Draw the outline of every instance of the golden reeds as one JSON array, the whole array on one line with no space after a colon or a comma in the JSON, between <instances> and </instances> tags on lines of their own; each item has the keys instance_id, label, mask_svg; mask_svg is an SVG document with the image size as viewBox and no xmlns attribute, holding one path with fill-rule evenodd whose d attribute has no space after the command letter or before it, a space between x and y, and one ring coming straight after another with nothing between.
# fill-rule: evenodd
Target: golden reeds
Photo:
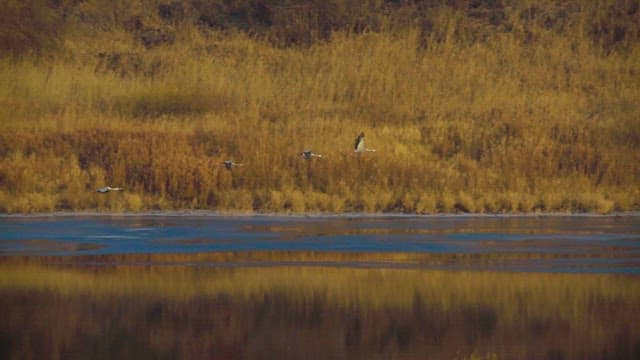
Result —
<instances>
[{"instance_id":1,"label":"golden reeds","mask_svg":"<svg viewBox=\"0 0 640 360\"><path fill-rule=\"evenodd\" d=\"M168 26L175 40L153 47L144 46L114 19L104 21L110 31L98 33L90 40L70 30L65 35L63 54L46 58L25 56L0 60L0 211L9 213L89 209L113 211L186 208L276 212L330 211L401 212L536 212L563 211L607 213L640 209L640 108L640 45L628 38L605 46L607 30L601 29L595 42L593 30L580 26L600 18L609 2L581 2L562 30L537 23L539 10L560 23L562 10L550 2L533 11L524 2L513 8L504 8L498 25L484 24L453 8L437 7L428 14L435 29L429 32L414 24L400 26L394 22L361 32L335 30L327 38L300 46L282 46L270 36L253 38L235 31L204 31L189 22ZM352 154L353 138L364 130L369 145L379 151L359 156ZM124 186L127 191L100 197L91 190L103 185ZM304 162L297 154L308 147L327 157ZM247 164L229 173L219 163L229 158ZM147 24L162 24L157 14L141 12ZM98 3L86 2L81 10L102 14Z\"/></svg>"}]
</instances>

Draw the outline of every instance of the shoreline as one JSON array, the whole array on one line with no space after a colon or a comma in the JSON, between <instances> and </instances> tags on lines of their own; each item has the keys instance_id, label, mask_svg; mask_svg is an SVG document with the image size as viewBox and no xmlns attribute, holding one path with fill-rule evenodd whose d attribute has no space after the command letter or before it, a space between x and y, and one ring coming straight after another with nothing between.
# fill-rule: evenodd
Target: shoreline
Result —
<instances>
[{"instance_id":1,"label":"shoreline","mask_svg":"<svg viewBox=\"0 0 640 360\"><path fill-rule=\"evenodd\" d=\"M0 213L0 219L15 218L43 218L48 217L52 218L71 217L188 217L243 218L295 218L299 219L310 218L319 219L328 218L332 219L339 218L456 218L529 218L556 217L640 217L640 211L618 212L603 214L592 212L576 213L564 212L516 213L440 213L426 214L404 213L275 213L218 211L212 210L160 210L156 211L128 212L73 211L69 212L21 213Z\"/></svg>"}]
</instances>

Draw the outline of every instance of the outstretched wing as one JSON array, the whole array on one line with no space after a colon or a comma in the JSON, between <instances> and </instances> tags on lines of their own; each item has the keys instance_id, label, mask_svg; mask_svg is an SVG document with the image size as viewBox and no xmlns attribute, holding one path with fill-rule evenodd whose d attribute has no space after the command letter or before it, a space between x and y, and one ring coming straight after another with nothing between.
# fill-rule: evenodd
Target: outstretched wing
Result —
<instances>
[{"instance_id":1,"label":"outstretched wing","mask_svg":"<svg viewBox=\"0 0 640 360\"><path fill-rule=\"evenodd\" d=\"M355 151L362 151L362 150L364 147L364 136L360 135L356 138L354 146L354 148Z\"/></svg>"}]
</instances>

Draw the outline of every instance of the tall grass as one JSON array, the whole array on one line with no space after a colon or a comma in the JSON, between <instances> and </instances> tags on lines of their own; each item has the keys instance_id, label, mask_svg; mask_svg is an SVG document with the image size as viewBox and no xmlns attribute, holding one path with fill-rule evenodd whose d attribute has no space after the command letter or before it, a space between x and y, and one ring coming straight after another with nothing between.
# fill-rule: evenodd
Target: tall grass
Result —
<instances>
[{"instance_id":1,"label":"tall grass","mask_svg":"<svg viewBox=\"0 0 640 360\"><path fill-rule=\"evenodd\" d=\"M105 31L92 33L91 41L79 32L68 31L62 55L46 59L26 56L2 60L0 71L0 211L11 213L85 209L114 210L185 208L252 211L483 212L588 211L605 213L640 209L640 116L640 48L629 32L608 39L608 26L629 27L625 15L616 23L606 15L617 8L610 2L579 2L580 6L566 8L551 2L536 7L524 1L501 9L486 8L480 16L472 9L441 6L394 8L394 16L410 10L410 18L425 20L429 24L401 24L392 16L355 32L344 20L325 36L315 35L303 44L281 42L276 21L255 37L228 26L214 31L188 21L193 12L167 24L157 13L141 11L141 22L172 34L171 40L151 47L139 39L139 30L127 30L129 13L121 8L118 19L92 1L72 10L106 16ZM354 137L363 130L375 152L356 157L352 150ZM108 184L126 187L126 192L99 197L91 189ZM327 156L324 160L304 162L297 154L308 147ZM229 157L246 165L229 172L219 165ZM76 26L91 26L70 16Z\"/></svg>"}]
</instances>

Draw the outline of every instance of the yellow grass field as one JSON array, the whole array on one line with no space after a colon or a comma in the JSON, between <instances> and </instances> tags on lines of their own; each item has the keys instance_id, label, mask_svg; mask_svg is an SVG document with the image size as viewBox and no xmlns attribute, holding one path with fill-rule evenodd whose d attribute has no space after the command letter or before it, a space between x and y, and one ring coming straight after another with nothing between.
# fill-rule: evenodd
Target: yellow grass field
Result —
<instances>
[{"instance_id":1,"label":"yellow grass field","mask_svg":"<svg viewBox=\"0 0 640 360\"><path fill-rule=\"evenodd\" d=\"M17 213L88 210L105 211L134 211L174 209L262 212L386 212L427 213L615 212L640 210L640 13L637 1L528 1L390 2L302 1L284 7L273 1L238 1L233 7L220 1L153 1L30 1L0 4L0 15L7 19L0 27L0 109L0 213ZM362 130L373 153L353 153L354 139ZM125 187L122 193L96 194L94 189L107 185ZM308 148L326 157L304 161L298 153ZM220 163L230 158L245 165L228 172ZM33 22L16 21L30 10Z\"/></svg>"}]
</instances>

